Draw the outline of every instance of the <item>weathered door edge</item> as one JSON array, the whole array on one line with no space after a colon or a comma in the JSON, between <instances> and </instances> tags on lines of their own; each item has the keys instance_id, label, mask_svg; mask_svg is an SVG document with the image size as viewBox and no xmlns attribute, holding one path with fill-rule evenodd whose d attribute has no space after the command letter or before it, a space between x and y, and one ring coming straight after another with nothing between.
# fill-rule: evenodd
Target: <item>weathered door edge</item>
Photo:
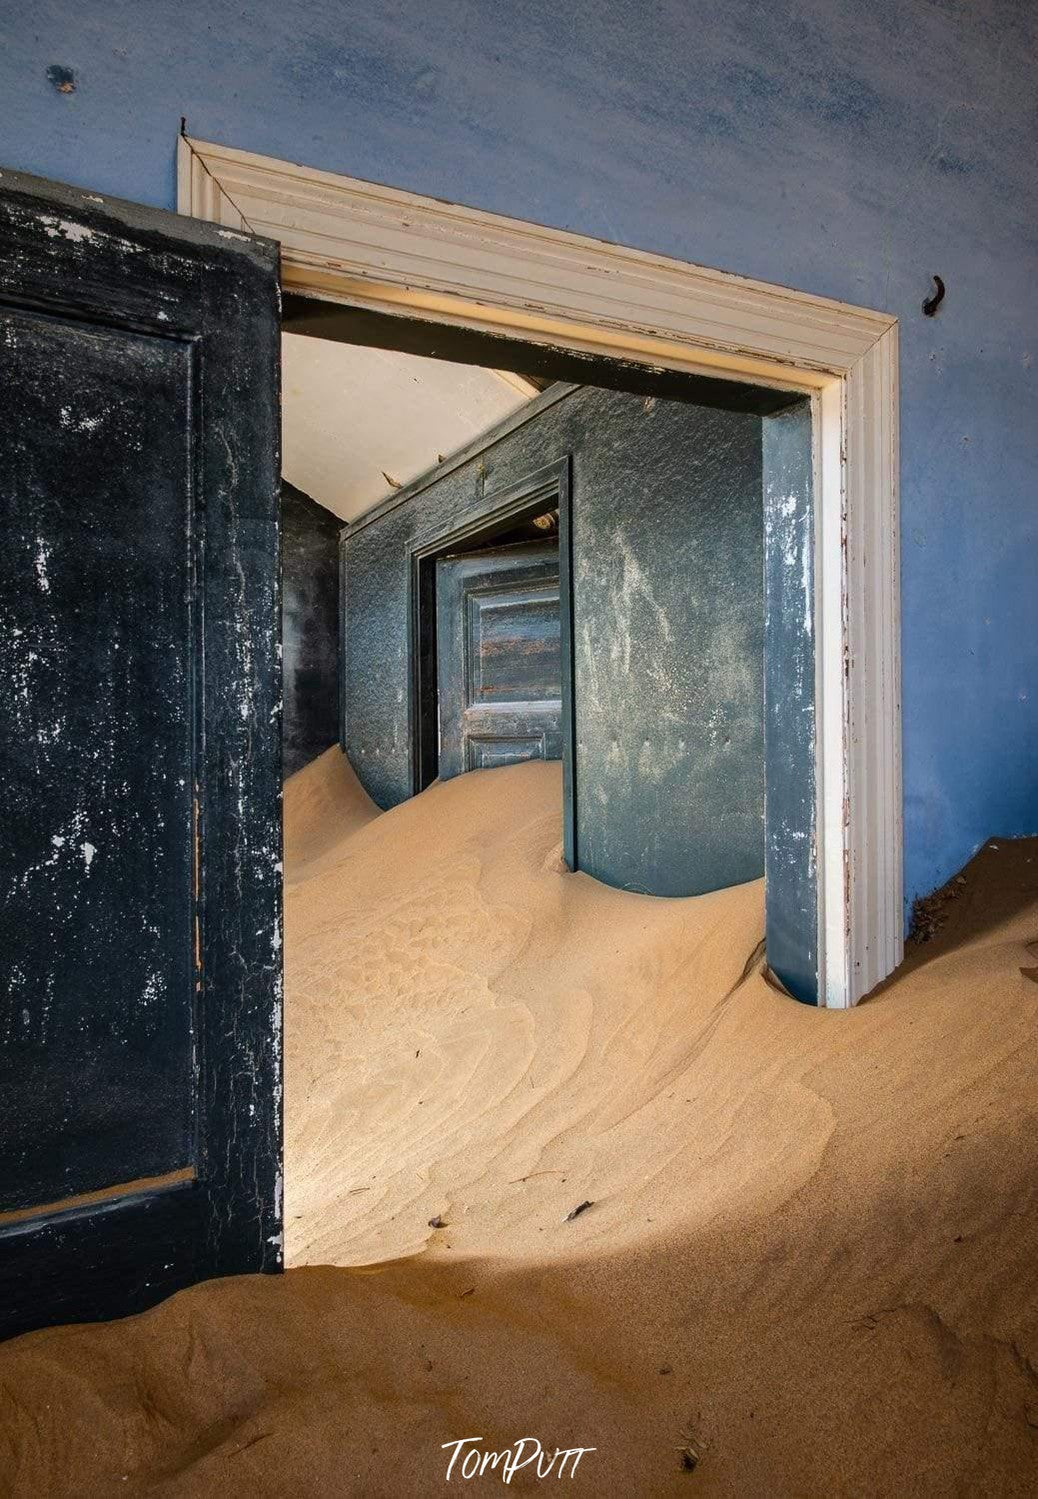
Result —
<instances>
[{"instance_id":1,"label":"weathered door edge","mask_svg":"<svg viewBox=\"0 0 1038 1499\"><path fill-rule=\"evenodd\" d=\"M765 707L765 828L766 951L769 968L797 999L814 1005L819 1001L815 703L813 442L811 403L806 399L790 411L763 420L765 620L764 685Z\"/></svg>"}]
</instances>

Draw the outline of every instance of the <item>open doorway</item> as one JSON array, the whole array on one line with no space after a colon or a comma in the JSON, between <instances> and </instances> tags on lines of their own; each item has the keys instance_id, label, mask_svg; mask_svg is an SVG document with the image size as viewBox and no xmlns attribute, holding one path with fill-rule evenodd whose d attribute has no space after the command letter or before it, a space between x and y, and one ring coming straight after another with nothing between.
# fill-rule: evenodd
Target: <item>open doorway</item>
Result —
<instances>
[{"instance_id":1,"label":"open doorway","mask_svg":"<svg viewBox=\"0 0 1038 1499\"><path fill-rule=\"evenodd\" d=\"M307 591L293 536L286 536L286 743L294 741L305 702L296 687L339 648L340 744L366 793L383 809L396 806L441 779L536 758L562 762L564 862L614 886L655 895L688 896L761 877L765 860L765 613L763 427L760 414L673 398L602 387L556 382L544 389L511 376L511 410L451 452L449 437L480 422L480 408L465 409L479 383L503 389L495 370L334 341L318 343L286 333L285 475L332 501L341 520L339 625L326 613L320 635L289 625ZM772 664L771 688L804 698L801 651ZM453 427L434 420L444 389L453 392ZM362 486L374 472L385 490L372 505ZM312 390L304 371L312 357L325 383ZM330 740L326 686L315 706ZM364 401L386 416L384 426L364 420ZM322 571L332 572L326 516ZM799 509L809 511L809 476L804 473ZM431 455L429 468L405 477Z\"/></svg>"},{"instance_id":2,"label":"open doorway","mask_svg":"<svg viewBox=\"0 0 1038 1499\"><path fill-rule=\"evenodd\" d=\"M815 700L778 709L777 718L797 744L786 760L788 788L815 808L806 838L799 807L786 835L784 812L768 837L767 857L785 872L770 884L768 947L773 966L828 1007L851 1007L897 966L903 953L898 504L898 327L890 315L738 275L182 136L179 147L179 210L215 221L229 234L259 232L280 241L286 316L293 329L379 344L387 321L396 331L390 345L456 357L463 344L499 352L477 361L568 380L656 394L676 375L694 382L702 400L743 401L745 409L776 413L791 399L802 404L786 423L769 418L765 426L765 484L775 499L775 528L764 564L774 606L794 640L806 617L814 638L800 678ZM814 497L811 514L785 526L780 501L791 483L801 489L806 445ZM786 889L795 870L797 891L773 912L776 883Z\"/></svg>"},{"instance_id":3,"label":"open doorway","mask_svg":"<svg viewBox=\"0 0 1038 1499\"><path fill-rule=\"evenodd\" d=\"M27 643L26 712L35 716L8 756L19 801L15 883L27 917L11 926L19 988L35 996L19 1013L12 1073L26 1098L3 1233L8 1279L20 1288L11 1322L127 1308L117 1274L95 1275L76 1247L89 1236L141 1264L140 1224L163 1244L161 1276L151 1263L128 1304L142 1305L202 1274L281 1266L277 357L278 247L233 228L180 221L59 185L7 177L0 199L17 255L11 258L8 344L26 364L14 383L37 404L13 432L18 473L25 445L49 455L34 488L11 490L18 532L9 639ZM651 925L670 904L620 866L595 871L587 827L624 828L659 842L670 812L686 820L690 798L657 797L650 816L617 816L650 779L616 732L604 758L615 788L595 779L594 736L582 715L589 700L611 710L610 732L639 694L630 689L647 654L610 626L653 599L668 644L688 650L660 598L672 540L633 559L614 490L609 515L573 537L605 485L582 486L588 465L572 433L552 451L538 441L528 463L502 462L505 432L475 437L482 446L456 465L463 488L441 512L433 532L412 524L406 476L359 535L385 525L379 567L359 573L394 605L351 671L361 633L350 628L350 563L337 663L348 745L378 714L356 715L349 700L354 685L384 689L390 724L375 757L354 753L365 815L409 832L402 856L428 875L434 904L420 930L441 932L440 915L448 892L470 952L484 934L470 929L486 893L475 878L487 840L465 849L466 879L448 885L404 811L450 801L429 846L472 819L461 806L472 787L536 775L556 784L550 819L556 837L563 805L573 822L579 872L599 876L594 888L643 902L637 920ZM687 368L668 345L661 363L590 351L540 325L507 337L452 315L447 322L363 306L355 291L339 301L290 295L283 303L289 333L318 334L327 342L505 370L551 385L531 398L537 417L570 418L582 403L621 398L654 422L665 401L759 422L763 500L764 863L767 880L767 961L801 998L820 999L828 970L818 943L831 927L846 958L864 888L853 816L837 842L824 839L816 810L829 828L841 763L848 775L862 760L834 756L855 720L828 713L814 734L814 689L843 661L852 689L861 663L854 655L814 652L814 624L861 602L859 584L823 567L817 596L814 544L833 562L832 514L811 495L859 472L832 445L844 425L842 395L866 395L870 353L890 330L874 314L846 317L840 325L848 348L837 376L802 352L793 375L773 365L757 381ZM466 769L469 741L479 743L464 721L459 775L442 777L444 686L453 670L439 656L458 611L423 631L421 578L510 533L499 531L496 505L515 483L531 523L559 511L559 697L518 697L519 676L498 674L494 710L504 702L559 703L562 758ZM148 842L111 838L103 850L70 797L83 776L98 774L77 733L57 749L49 715L58 699L101 739L112 825L147 829ZM36 1244L48 1244L48 1303L42 1315L25 1302L19 1268ZM571 603L565 579L561 479L551 497L528 486L543 469L569 473ZM90 482L79 531L65 523L63 477L73 468ZM363 882L353 879L355 920L384 880L385 863L368 863ZM617 532L626 561L614 582L593 546ZM157 518L142 546L137 493L145 478ZM402 944L383 942L371 971L392 976ZM99 714L83 642L115 707ZM506 904L512 943L532 918L522 904ZM346 965L345 1003L360 1009L355 952ZM118 974L108 1003L98 1010L94 974ZM522 837L525 858L539 849L541 871L551 868L552 847ZM124 610L84 630L83 598L103 611ZM325 891L324 929L342 921L336 891ZM843 1003L860 993L861 977L837 976ZM570 785L562 785L568 718L573 717ZM62 1047L53 1046L52 992L60 1000ZM608 664L607 689L588 696L585 685ZM580 950L598 960L603 922ZM113 942L125 942L132 961L112 967ZM683 721L666 693L656 692L675 728ZM561 908L534 904L554 932ZM39 942L40 913L63 913ZM67 396L52 374L60 369L77 385ZM435 679L436 740L426 704ZM436 779L429 785L428 743L436 746ZM141 1064L125 1077L124 1045ZM54 1082L40 1126L42 1084ZM821 897L839 884L849 903ZM688 267L696 287L716 284ZM675 769L686 770L696 757L684 752ZM565 962L566 943L555 945L553 960Z\"/></svg>"},{"instance_id":4,"label":"open doorway","mask_svg":"<svg viewBox=\"0 0 1038 1499\"><path fill-rule=\"evenodd\" d=\"M765 417L758 411L703 404L674 381L665 392L500 376L495 367L285 332L284 469L292 511L308 489L326 578L339 573L338 614L326 615L317 659L339 650L339 734L286 784L286 1262L363 1264L406 1255L426 1238L466 1245L521 1195L537 1221L556 1219L570 1178L544 1141L526 1183L530 1140L561 1107L590 992L601 1028L637 1038L676 1005L667 1046L681 1044L681 988L721 994L761 943L765 862ZM305 712L306 629L285 630L286 742L299 738L289 713ZM309 591L298 573L303 552L285 526L283 587L286 612ZM695 954L720 922L726 951L717 979ZM496 391L503 407L488 424L478 388ZM772 684L804 659L774 652ZM518 1160L503 1183L487 1179L500 1155ZM785 487L809 511L809 473ZM310 361L322 369L319 389L305 375ZM703 892L722 892L722 904L699 904ZM664 951L678 975L657 972ZM798 419L788 401L774 420Z\"/></svg>"}]
</instances>

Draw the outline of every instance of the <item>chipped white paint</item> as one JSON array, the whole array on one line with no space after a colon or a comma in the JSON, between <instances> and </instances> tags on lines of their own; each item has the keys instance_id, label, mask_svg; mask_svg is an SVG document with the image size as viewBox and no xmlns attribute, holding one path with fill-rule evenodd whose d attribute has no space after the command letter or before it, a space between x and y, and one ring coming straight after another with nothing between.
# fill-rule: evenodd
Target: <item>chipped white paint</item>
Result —
<instances>
[{"instance_id":1,"label":"chipped white paint","mask_svg":"<svg viewBox=\"0 0 1038 1499\"><path fill-rule=\"evenodd\" d=\"M100 416L80 415L76 417L68 406L61 406L59 413L59 421L62 426L75 431L86 432L93 432L99 428L102 420Z\"/></svg>"},{"instance_id":2,"label":"chipped white paint","mask_svg":"<svg viewBox=\"0 0 1038 1499\"><path fill-rule=\"evenodd\" d=\"M181 136L178 145L179 210L240 231L250 229L281 241L283 285L306 294L376 310L675 369L765 384L811 394L815 449L815 596L820 986L827 1005L851 1006L895 967L903 953L898 488L898 353L896 320L885 314L664 257Z\"/></svg>"},{"instance_id":3,"label":"chipped white paint","mask_svg":"<svg viewBox=\"0 0 1038 1499\"><path fill-rule=\"evenodd\" d=\"M142 1002L146 1005L150 1005L161 999L166 991L165 980L161 974L154 973L148 976L142 991Z\"/></svg>"},{"instance_id":4,"label":"chipped white paint","mask_svg":"<svg viewBox=\"0 0 1038 1499\"><path fill-rule=\"evenodd\" d=\"M88 841L84 841L80 846L86 869L89 870L94 857L97 851L95 846Z\"/></svg>"},{"instance_id":5,"label":"chipped white paint","mask_svg":"<svg viewBox=\"0 0 1038 1499\"><path fill-rule=\"evenodd\" d=\"M74 243L91 242L95 239L95 232L86 226L71 220L60 219L49 215L40 215L40 221L49 237L62 237Z\"/></svg>"},{"instance_id":6,"label":"chipped white paint","mask_svg":"<svg viewBox=\"0 0 1038 1499\"><path fill-rule=\"evenodd\" d=\"M46 594L50 594L51 586L47 570L51 549L42 537L37 539L37 544L34 562L37 580L40 591ZM31 661L37 659L31 652L28 659Z\"/></svg>"},{"instance_id":7,"label":"chipped white paint","mask_svg":"<svg viewBox=\"0 0 1038 1499\"><path fill-rule=\"evenodd\" d=\"M64 851L70 843L80 839L86 825L86 814L83 809L78 809L65 824L65 832L52 834L50 840L52 852L35 864L26 867L16 881L18 887L26 891L34 877L44 875L57 867Z\"/></svg>"}]
</instances>

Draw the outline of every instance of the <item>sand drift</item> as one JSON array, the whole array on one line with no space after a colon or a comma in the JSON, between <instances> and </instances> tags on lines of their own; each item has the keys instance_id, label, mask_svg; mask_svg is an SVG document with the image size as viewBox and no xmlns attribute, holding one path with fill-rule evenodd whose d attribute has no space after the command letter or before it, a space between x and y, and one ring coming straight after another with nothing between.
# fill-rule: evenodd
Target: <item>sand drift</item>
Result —
<instances>
[{"instance_id":1,"label":"sand drift","mask_svg":"<svg viewBox=\"0 0 1038 1499\"><path fill-rule=\"evenodd\" d=\"M333 750L286 787L286 1245L289 1274L205 1283L125 1322L39 1332L0 1348L0 1491L20 1496L108 1493L401 1496L443 1493L452 1443L471 1438L464 1451L584 1451L566 1489L598 1495L1031 1494L1038 1462L1038 840L988 844L929 912L927 935L886 988L849 1015L805 1009L769 985L762 969L763 887L758 883L690 900L660 900L608 889L561 866L559 767L535 763L462 776L380 815ZM526 1467L511 1487L537 1486Z\"/></svg>"}]
</instances>

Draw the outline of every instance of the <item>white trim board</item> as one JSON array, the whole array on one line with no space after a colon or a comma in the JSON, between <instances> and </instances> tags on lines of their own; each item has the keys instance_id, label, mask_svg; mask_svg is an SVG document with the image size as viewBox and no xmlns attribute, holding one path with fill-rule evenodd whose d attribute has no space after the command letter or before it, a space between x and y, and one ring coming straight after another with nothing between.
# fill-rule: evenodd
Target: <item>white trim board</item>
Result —
<instances>
[{"instance_id":1,"label":"white trim board","mask_svg":"<svg viewBox=\"0 0 1038 1499\"><path fill-rule=\"evenodd\" d=\"M898 349L896 320L887 315L668 258L181 136L178 172L179 211L280 241L284 288L333 301L668 368L801 391L812 396L815 450L815 585L820 999L833 1008L851 1006L891 972L903 955L903 917L898 500Z\"/></svg>"}]
</instances>

